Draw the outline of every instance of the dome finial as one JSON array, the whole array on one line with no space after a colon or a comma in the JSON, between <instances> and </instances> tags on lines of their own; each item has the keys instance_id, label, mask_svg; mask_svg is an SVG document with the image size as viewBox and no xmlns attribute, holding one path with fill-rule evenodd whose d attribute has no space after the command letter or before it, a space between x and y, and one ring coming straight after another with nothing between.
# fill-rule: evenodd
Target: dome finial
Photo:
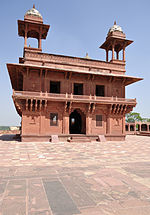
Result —
<instances>
[{"instance_id":1,"label":"dome finial","mask_svg":"<svg viewBox=\"0 0 150 215\"><path fill-rule=\"evenodd\" d=\"M35 10L35 4L33 4L33 8L27 11L25 15L26 16L35 16L41 18L39 19L43 19L42 16L36 8Z\"/></svg>"},{"instance_id":2,"label":"dome finial","mask_svg":"<svg viewBox=\"0 0 150 215\"><path fill-rule=\"evenodd\" d=\"M114 24L109 30L107 35L107 37L109 33L110 34L112 32L118 31L123 33L123 32L122 28L118 25L117 26L116 22L115 20Z\"/></svg>"},{"instance_id":3,"label":"dome finial","mask_svg":"<svg viewBox=\"0 0 150 215\"><path fill-rule=\"evenodd\" d=\"M85 58L87 59L91 59L90 58L88 54L87 52Z\"/></svg>"}]
</instances>

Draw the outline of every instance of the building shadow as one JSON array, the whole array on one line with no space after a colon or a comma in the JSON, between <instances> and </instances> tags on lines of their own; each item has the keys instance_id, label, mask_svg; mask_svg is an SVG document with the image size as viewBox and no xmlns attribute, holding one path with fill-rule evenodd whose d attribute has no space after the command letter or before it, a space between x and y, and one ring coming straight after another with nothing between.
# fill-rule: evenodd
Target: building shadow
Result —
<instances>
[{"instance_id":1,"label":"building shadow","mask_svg":"<svg viewBox=\"0 0 150 215\"><path fill-rule=\"evenodd\" d=\"M4 134L0 136L0 141L16 141L20 142L21 140L20 135L18 134Z\"/></svg>"}]
</instances>

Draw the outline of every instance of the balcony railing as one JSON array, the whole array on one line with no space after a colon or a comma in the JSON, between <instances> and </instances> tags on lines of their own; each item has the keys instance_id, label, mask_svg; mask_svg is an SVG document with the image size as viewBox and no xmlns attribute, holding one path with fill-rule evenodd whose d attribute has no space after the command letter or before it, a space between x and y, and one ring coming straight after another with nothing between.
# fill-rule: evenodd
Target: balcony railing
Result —
<instances>
[{"instance_id":1,"label":"balcony railing","mask_svg":"<svg viewBox=\"0 0 150 215\"><path fill-rule=\"evenodd\" d=\"M20 91L13 91L13 96L14 98L27 99L35 99L44 100L61 101L69 101L76 102L93 103L106 103L111 104L119 103L126 104L124 103L132 104L136 104L136 99L130 99L114 97L104 97L84 95L76 95L65 93L67 94L58 94L48 93L38 92Z\"/></svg>"}]
</instances>

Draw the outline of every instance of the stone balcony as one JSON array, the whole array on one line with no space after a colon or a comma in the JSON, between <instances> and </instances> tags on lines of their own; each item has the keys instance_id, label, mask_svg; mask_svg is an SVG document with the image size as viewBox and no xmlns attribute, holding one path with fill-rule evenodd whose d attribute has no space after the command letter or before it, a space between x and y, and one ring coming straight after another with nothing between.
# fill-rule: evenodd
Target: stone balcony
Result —
<instances>
[{"instance_id":1,"label":"stone balcony","mask_svg":"<svg viewBox=\"0 0 150 215\"><path fill-rule=\"evenodd\" d=\"M71 110L72 104L73 103L82 103L87 104L87 108L88 112L93 113L95 110L95 106L98 105L107 105L108 109L108 114L117 114L117 115L121 114L125 114L131 111L136 105L136 99L130 99L114 97L104 97L84 95L76 95L65 93L67 94L59 94L47 93L39 92L19 91L13 91L13 99L18 112L21 116L22 110L33 111L40 111L46 109L49 101L58 102L64 102L64 110L67 111Z\"/></svg>"},{"instance_id":2,"label":"stone balcony","mask_svg":"<svg viewBox=\"0 0 150 215\"><path fill-rule=\"evenodd\" d=\"M38 92L20 91L13 91L13 96L14 98L23 99L41 100L54 101L61 101L76 102L89 103L106 104L127 104L136 105L136 99L130 99L114 97L104 97L84 95L76 95L65 93L67 94L58 94L48 93Z\"/></svg>"}]
</instances>

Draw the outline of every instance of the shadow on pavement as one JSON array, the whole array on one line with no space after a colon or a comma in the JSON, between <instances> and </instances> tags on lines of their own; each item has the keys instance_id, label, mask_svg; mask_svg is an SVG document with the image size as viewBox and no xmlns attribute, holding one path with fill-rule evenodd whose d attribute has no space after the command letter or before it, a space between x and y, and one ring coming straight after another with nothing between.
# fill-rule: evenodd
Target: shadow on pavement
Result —
<instances>
[{"instance_id":1,"label":"shadow on pavement","mask_svg":"<svg viewBox=\"0 0 150 215\"><path fill-rule=\"evenodd\" d=\"M20 143L20 135L16 134L18 135L14 134L4 134L0 136L0 140L3 141L19 141Z\"/></svg>"}]
</instances>

